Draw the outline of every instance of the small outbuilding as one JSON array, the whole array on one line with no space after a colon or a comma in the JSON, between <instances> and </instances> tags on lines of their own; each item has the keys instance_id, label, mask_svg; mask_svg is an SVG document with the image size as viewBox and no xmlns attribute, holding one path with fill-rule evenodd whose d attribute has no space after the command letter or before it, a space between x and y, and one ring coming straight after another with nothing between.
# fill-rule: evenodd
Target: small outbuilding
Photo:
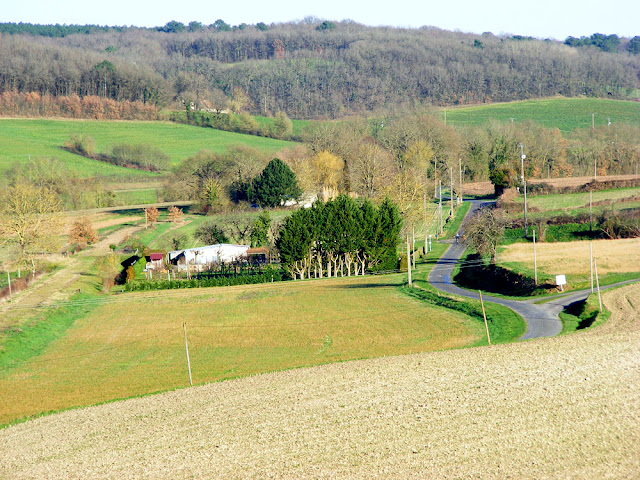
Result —
<instances>
[{"instance_id":1,"label":"small outbuilding","mask_svg":"<svg viewBox=\"0 0 640 480\"><path fill-rule=\"evenodd\" d=\"M264 247L257 247L255 248L249 248L246 253L247 257L247 261L251 264L257 265L270 263L270 253L268 248Z\"/></svg>"}]
</instances>

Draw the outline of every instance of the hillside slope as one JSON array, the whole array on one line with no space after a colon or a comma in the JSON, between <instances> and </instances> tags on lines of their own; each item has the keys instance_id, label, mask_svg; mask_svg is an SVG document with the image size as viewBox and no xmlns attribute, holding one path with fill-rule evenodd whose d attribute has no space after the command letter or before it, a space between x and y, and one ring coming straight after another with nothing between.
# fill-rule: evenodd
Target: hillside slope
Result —
<instances>
[{"instance_id":1,"label":"hillside slope","mask_svg":"<svg viewBox=\"0 0 640 480\"><path fill-rule=\"evenodd\" d=\"M486 33L481 35L447 31L431 27L416 29L368 27L344 20L323 29L320 21L277 24L261 29L249 26L228 31L208 27L191 32L141 30L136 28L68 35L63 38L0 34L0 92L36 93L43 96L101 96L114 100L150 103L161 107L168 104L183 105L182 101L223 109L229 101L254 113L267 114L282 111L295 118L339 117L355 113L419 104L454 105L548 97L553 95L625 98L637 96L640 55L632 55L623 48L618 52L604 52L594 48L574 48L555 41ZM43 65L42 58L51 59Z\"/></svg>"},{"instance_id":2,"label":"hillside slope","mask_svg":"<svg viewBox=\"0 0 640 480\"><path fill-rule=\"evenodd\" d=\"M0 431L0 478L152 477L157 478L325 478L329 477L370 478L635 478L640 468L637 446L640 441L639 320L640 286L634 285L605 294L605 303L614 313L605 325L577 334L515 344L345 363L258 376L95 407L45 417Z\"/></svg>"},{"instance_id":3,"label":"hillside slope","mask_svg":"<svg viewBox=\"0 0 640 480\"><path fill-rule=\"evenodd\" d=\"M76 120L38 119L0 119L0 174L10 169L13 165L26 162L31 157L58 158L72 173L82 176L90 176L101 175L119 177L154 177L151 173L117 166L79 156L66 151L61 148L72 135L88 135L96 141L96 152L109 153L113 147L119 144L140 145L151 145L168 155L173 165L202 150L206 150L222 153L235 146L250 147L262 152L273 154L285 147L296 145L292 142L165 122Z\"/></svg>"}]
</instances>

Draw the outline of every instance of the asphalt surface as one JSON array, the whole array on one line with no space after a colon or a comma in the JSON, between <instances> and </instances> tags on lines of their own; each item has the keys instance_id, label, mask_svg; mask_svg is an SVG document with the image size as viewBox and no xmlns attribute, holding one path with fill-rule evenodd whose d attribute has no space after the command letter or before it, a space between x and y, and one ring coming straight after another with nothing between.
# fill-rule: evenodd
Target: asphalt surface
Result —
<instances>
[{"instance_id":1,"label":"asphalt surface","mask_svg":"<svg viewBox=\"0 0 640 480\"><path fill-rule=\"evenodd\" d=\"M524 300L516 300L482 294L483 300L499 304L508 307L523 317L527 324L527 329L521 339L528 339L554 336L559 334L562 329L562 324L558 314L565 308L574 303L585 300L592 291L588 289L554 296L552 300L542 304L533 303L542 300L540 297ZM466 249L466 245L453 242L451 246L436 264L428 278L429 283L435 288L444 292L478 300L479 296L478 292L463 289L452 283L452 273L454 268ZM471 206L465 220L482 207L489 205L493 202L471 201ZM601 290L628 283L634 282L636 280L601 287ZM461 237L464 229L464 222L459 231Z\"/></svg>"}]
</instances>

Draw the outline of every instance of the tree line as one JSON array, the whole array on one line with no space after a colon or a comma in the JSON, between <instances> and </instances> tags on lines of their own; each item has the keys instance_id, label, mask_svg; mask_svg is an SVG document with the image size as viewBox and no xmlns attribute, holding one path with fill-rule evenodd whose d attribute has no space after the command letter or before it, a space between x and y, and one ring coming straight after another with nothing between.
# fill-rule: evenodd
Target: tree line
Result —
<instances>
[{"instance_id":1,"label":"tree line","mask_svg":"<svg viewBox=\"0 0 640 480\"><path fill-rule=\"evenodd\" d=\"M221 20L211 25L171 23L160 29L95 29L88 33L50 37L3 33L0 45L0 92L36 93L42 96L96 96L117 101L135 101L178 110L193 102L196 108L223 109L235 103L248 113L268 115L283 111L291 118L339 117L401 106L466 104L544 97L555 95L626 98L639 86L640 58L635 52L636 38L622 41L629 49L574 48L561 42L524 37L468 34L425 27L418 29L367 27L348 21L332 23L309 19L298 23L232 27Z\"/></svg>"},{"instance_id":2,"label":"tree line","mask_svg":"<svg viewBox=\"0 0 640 480\"><path fill-rule=\"evenodd\" d=\"M359 204L345 194L325 203L317 201L311 208L297 210L287 217L280 229L276 244L280 257L280 263L292 278L297 279L361 275L370 270L389 270L397 268L397 255L396 250L402 222L398 207L387 198L377 207L367 199Z\"/></svg>"}]
</instances>

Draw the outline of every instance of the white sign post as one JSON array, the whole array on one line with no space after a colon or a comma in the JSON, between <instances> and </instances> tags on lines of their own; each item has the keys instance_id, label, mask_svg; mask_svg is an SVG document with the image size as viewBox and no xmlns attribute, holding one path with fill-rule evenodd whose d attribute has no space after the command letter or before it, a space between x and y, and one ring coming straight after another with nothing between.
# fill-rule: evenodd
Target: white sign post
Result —
<instances>
[{"instance_id":1,"label":"white sign post","mask_svg":"<svg viewBox=\"0 0 640 480\"><path fill-rule=\"evenodd\" d=\"M563 290L563 284L564 286L567 282L566 281L566 276L564 275L556 275L555 279L557 287L558 286L560 286L561 290L562 292Z\"/></svg>"}]
</instances>

